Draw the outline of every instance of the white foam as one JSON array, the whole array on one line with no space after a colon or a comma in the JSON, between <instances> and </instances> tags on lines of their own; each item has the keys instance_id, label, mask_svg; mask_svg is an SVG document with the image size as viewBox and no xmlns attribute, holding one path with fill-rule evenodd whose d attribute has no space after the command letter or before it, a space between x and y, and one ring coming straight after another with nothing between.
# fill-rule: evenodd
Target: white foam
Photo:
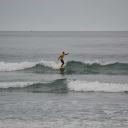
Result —
<instances>
[{"instance_id":1,"label":"white foam","mask_svg":"<svg viewBox=\"0 0 128 128\"><path fill-rule=\"evenodd\" d=\"M36 63L32 62L28 62L14 63L10 63L0 62L0 71L9 71L22 70L23 69L32 67L36 65Z\"/></svg>"},{"instance_id":2,"label":"white foam","mask_svg":"<svg viewBox=\"0 0 128 128\"><path fill-rule=\"evenodd\" d=\"M2 89L7 88L14 87L14 88L18 87L22 88L36 83L38 82L0 82L0 88L4 88Z\"/></svg>"},{"instance_id":3,"label":"white foam","mask_svg":"<svg viewBox=\"0 0 128 128\"><path fill-rule=\"evenodd\" d=\"M112 83L101 83L97 81L93 82L82 81L76 80L72 81L74 80L69 80L68 82L68 86L67 84L69 90L78 91L91 92L89 91L100 92L123 92L128 91L128 84Z\"/></svg>"},{"instance_id":4,"label":"white foam","mask_svg":"<svg viewBox=\"0 0 128 128\"><path fill-rule=\"evenodd\" d=\"M87 64L91 65L95 63L97 64L104 65L113 64L117 62L101 62L98 60L91 61L87 60L89 61L84 61L85 64Z\"/></svg>"},{"instance_id":5,"label":"white foam","mask_svg":"<svg viewBox=\"0 0 128 128\"><path fill-rule=\"evenodd\" d=\"M41 83L50 83L53 81L47 81L41 82L37 81L35 82L0 82L0 88L6 89L7 88L21 88L29 86L34 84Z\"/></svg>"},{"instance_id":6,"label":"white foam","mask_svg":"<svg viewBox=\"0 0 128 128\"><path fill-rule=\"evenodd\" d=\"M51 61L52 62L44 61L41 61L37 62L24 62L16 63L18 62L12 63L10 63L0 62L0 70L1 72L10 71L23 70L24 69L33 67L37 65L38 64L39 64L50 67L54 69L58 68L57 67L55 62Z\"/></svg>"},{"instance_id":7,"label":"white foam","mask_svg":"<svg viewBox=\"0 0 128 128\"><path fill-rule=\"evenodd\" d=\"M55 62L51 61L41 61L37 63L40 64L41 64L47 67L54 68L52 69L57 69L57 64Z\"/></svg>"}]
</instances>

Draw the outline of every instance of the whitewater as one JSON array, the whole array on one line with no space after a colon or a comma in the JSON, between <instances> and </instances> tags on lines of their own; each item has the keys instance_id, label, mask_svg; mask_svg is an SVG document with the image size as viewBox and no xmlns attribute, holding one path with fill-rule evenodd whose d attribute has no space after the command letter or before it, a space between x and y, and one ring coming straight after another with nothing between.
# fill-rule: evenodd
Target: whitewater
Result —
<instances>
[{"instance_id":1,"label":"whitewater","mask_svg":"<svg viewBox=\"0 0 128 128\"><path fill-rule=\"evenodd\" d=\"M24 127L29 128L61 128L100 128L106 128L110 127L115 128L128 128L128 58L128 32L1 32L0 33L0 126L3 128L20 128ZM58 69L56 65L62 65L58 58L63 51L70 54L64 57L65 65L65 69Z\"/></svg>"},{"instance_id":2,"label":"whitewater","mask_svg":"<svg viewBox=\"0 0 128 128\"><path fill-rule=\"evenodd\" d=\"M34 90L39 90L40 92L44 92L50 88L50 91L46 91L48 92L56 90L56 93L58 88L58 92L62 91L66 90L64 91L68 91L72 90L70 91L83 92L103 92L114 93L121 92L128 93L128 82L127 84L113 83L101 83L97 81L93 82L84 81L76 80L65 80L61 79L59 80L54 81L34 82L0 82L0 89L6 89L6 91L10 91L10 89L10 87L13 92L13 88L15 91L15 88L20 90L21 92L23 87L24 90L22 91L27 91L27 87L28 88L31 88L31 91L34 92ZM59 84L64 85L62 84L66 83L65 86L65 87L62 88L58 86L56 86L58 83L58 81L62 82ZM52 86L52 90L51 88L51 84L53 84ZM24 89L25 87L26 89ZM7 90L8 88L9 90Z\"/></svg>"},{"instance_id":3,"label":"whitewater","mask_svg":"<svg viewBox=\"0 0 128 128\"><path fill-rule=\"evenodd\" d=\"M106 74L113 75L111 74L118 75L128 75L128 63L113 62L106 62L92 61L94 62L88 61L82 61L84 62L78 61L67 61L65 65L66 68L65 73L68 74ZM41 71L42 70L46 72L44 73L49 73L49 72L53 73L53 72L57 73L57 65L61 65L62 64L57 62L51 61L40 61L38 62L24 62L16 63L18 62L10 63L0 62L0 72L4 72L15 71L25 70L29 69L29 70L33 71L33 69L37 69Z\"/></svg>"}]
</instances>

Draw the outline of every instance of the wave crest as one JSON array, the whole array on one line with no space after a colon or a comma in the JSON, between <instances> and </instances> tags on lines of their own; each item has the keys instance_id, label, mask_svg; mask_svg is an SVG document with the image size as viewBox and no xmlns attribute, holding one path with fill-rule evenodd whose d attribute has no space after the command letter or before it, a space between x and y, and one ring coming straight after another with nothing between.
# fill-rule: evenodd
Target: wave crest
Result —
<instances>
[{"instance_id":1,"label":"wave crest","mask_svg":"<svg viewBox=\"0 0 128 128\"><path fill-rule=\"evenodd\" d=\"M113 63L104 62L94 61L87 61L83 62L79 61L68 61L65 66L66 67L64 73L67 74L98 74L115 75L128 75L128 63L121 63L117 62ZM28 62L14 63L10 63L0 62L0 72L15 71L23 70L35 73L40 73L45 74L43 73L50 74L58 74L60 73L55 62L51 61L40 61L38 62Z\"/></svg>"},{"instance_id":2,"label":"wave crest","mask_svg":"<svg viewBox=\"0 0 128 128\"><path fill-rule=\"evenodd\" d=\"M81 81L77 80L73 81L72 80L68 82L68 89L73 91L77 91L90 92L128 92L128 84L112 83L103 83L97 82L99 81L93 82Z\"/></svg>"},{"instance_id":3,"label":"wave crest","mask_svg":"<svg viewBox=\"0 0 128 128\"><path fill-rule=\"evenodd\" d=\"M2 72L9 71L13 71L24 70L24 69L36 67L38 65L40 65L53 68L54 70L56 67L55 63L51 61L51 62L44 61L34 62L29 62L25 61L27 62L23 62L17 63L18 62L12 63L10 63L0 62L0 71Z\"/></svg>"},{"instance_id":4,"label":"wave crest","mask_svg":"<svg viewBox=\"0 0 128 128\"><path fill-rule=\"evenodd\" d=\"M89 81L72 80L62 79L58 79L53 81L35 82L0 82L0 92L1 90L12 91L17 91L38 92L42 93L46 92L50 93L53 92L57 93L64 92L72 91L79 92L111 92L111 93L128 92L128 83L124 84L118 83L102 83L97 81L87 82Z\"/></svg>"}]
</instances>

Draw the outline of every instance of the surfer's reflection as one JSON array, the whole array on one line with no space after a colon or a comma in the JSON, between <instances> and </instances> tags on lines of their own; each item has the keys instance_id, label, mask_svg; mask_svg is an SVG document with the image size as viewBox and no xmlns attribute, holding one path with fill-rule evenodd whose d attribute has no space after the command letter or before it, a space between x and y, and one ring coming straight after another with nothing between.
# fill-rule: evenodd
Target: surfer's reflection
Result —
<instances>
[{"instance_id":1,"label":"surfer's reflection","mask_svg":"<svg viewBox=\"0 0 128 128\"><path fill-rule=\"evenodd\" d=\"M60 73L61 75L65 75L64 69L65 70L63 67L61 70L60 68Z\"/></svg>"}]
</instances>

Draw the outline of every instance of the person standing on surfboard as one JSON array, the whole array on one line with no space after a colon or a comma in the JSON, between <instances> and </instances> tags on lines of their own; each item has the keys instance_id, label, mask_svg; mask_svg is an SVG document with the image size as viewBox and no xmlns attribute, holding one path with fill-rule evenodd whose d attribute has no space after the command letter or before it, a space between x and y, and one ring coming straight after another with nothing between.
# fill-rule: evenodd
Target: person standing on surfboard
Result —
<instances>
[{"instance_id":1,"label":"person standing on surfboard","mask_svg":"<svg viewBox=\"0 0 128 128\"><path fill-rule=\"evenodd\" d=\"M64 60L63 60L65 55L68 55L70 53L65 54L65 52L63 52L58 59L59 61L59 58L62 63L61 68L64 64Z\"/></svg>"}]
</instances>

